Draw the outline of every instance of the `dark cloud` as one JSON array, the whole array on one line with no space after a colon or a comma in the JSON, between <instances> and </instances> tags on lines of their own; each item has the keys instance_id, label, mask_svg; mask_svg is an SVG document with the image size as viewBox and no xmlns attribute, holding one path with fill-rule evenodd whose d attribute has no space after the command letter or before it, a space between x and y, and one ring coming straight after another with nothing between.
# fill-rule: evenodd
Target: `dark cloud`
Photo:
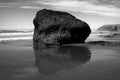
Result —
<instances>
[{"instance_id":1,"label":"dark cloud","mask_svg":"<svg viewBox=\"0 0 120 80\"><path fill-rule=\"evenodd\" d=\"M102 4L115 5L117 2L119 5L120 1L120 0L100 0L98 1Z\"/></svg>"},{"instance_id":2,"label":"dark cloud","mask_svg":"<svg viewBox=\"0 0 120 80\"><path fill-rule=\"evenodd\" d=\"M1 3L13 3L26 2L35 2L37 0L0 0Z\"/></svg>"},{"instance_id":3,"label":"dark cloud","mask_svg":"<svg viewBox=\"0 0 120 80\"><path fill-rule=\"evenodd\" d=\"M0 0L0 2L4 3L8 3L15 2L18 0Z\"/></svg>"},{"instance_id":4,"label":"dark cloud","mask_svg":"<svg viewBox=\"0 0 120 80\"><path fill-rule=\"evenodd\" d=\"M97 5L108 5L118 7L120 8L120 0L77 0L80 1L86 1L91 2Z\"/></svg>"}]
</instances>

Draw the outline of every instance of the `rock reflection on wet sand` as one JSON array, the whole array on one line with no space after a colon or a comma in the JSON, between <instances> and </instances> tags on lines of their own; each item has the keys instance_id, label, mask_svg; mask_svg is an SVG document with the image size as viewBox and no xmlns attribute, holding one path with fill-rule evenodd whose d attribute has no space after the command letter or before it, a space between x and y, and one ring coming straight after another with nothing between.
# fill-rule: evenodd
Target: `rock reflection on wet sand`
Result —
<instances>
[{"instance_id":1,"label":"rock reflection on wet sand","mask_svg":"<svg viewBox=\"0 0 120 80\"><path fill-rule=\"evenodd\" d=\"M14 47L10 45L9 46L3 45L0 46L0 80L120 80L120 53L120 48L118 47L113 48L113 47L96 46L88 45L75 44L75 45L50 48L36 47L34 47L34 49L31 47L29 48L25 46L23 47Z\"/></svg>"},{"instance_id":2,"label":"rock reflection on wet sand","mask_svg":"<svg viewBox=\"0 0 120 80\"><path fill-rule=\"evenodd\" d=\"M35 64L39 71L41 73L45 75L50 75L63 70L69 70L73 68L77 68L76 67L81 65L84 64L90 60L91 54L90 50L87 47L83 46L61 46L63 47L55 48L48 48L34 47L34 52L36 60L35 59Z\"/></svg>"}]
</instances>

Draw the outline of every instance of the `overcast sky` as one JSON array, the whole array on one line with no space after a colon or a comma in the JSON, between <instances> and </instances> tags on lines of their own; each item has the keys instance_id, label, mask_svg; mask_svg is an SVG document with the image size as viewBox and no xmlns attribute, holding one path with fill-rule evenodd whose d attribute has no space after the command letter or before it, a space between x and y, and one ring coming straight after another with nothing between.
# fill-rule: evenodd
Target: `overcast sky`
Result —
<instances>
[{"instance_id":1,"label":"overcast sky","mask_svg":"<svg viewBox=\"0 0 120 80\"><path fill-rule=\"evenodd\" d=\"M91 29L96 29L101 26L105 24L119 24L120 22L120 0L0 0L0 29L33 29L33 22L32 24L33 18L34 18L37 11L41 9L46 8L56 10L64 11L68 12L72 14L78 18L82 20L87 22L90 25Z\"/></svg>"}]
</instances>

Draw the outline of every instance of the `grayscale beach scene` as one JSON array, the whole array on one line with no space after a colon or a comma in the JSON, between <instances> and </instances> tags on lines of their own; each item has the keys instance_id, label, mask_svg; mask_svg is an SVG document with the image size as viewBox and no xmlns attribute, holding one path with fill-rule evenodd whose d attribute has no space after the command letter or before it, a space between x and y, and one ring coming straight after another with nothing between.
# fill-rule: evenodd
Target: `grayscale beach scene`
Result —
<instances>
[{"instance_id":1,"label":"grayscale beach scene","mask_svg":"<svg viewBox=\"0 0 120 80\"><path fill-rule=\"evenodd\" d=\"M0 80L120 80L120 0L0 0Z\"/></svg>"}]
</instances>

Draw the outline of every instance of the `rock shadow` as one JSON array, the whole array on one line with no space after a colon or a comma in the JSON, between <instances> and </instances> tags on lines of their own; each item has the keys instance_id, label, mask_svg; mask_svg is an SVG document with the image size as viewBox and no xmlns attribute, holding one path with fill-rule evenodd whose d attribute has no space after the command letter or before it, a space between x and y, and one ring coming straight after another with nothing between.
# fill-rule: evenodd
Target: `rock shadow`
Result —
<instances>
[{"instance_id":1,"label":"rock shadow","mask_svg":"<svg viewBox=\"0 0 120 80\"><path fill-rule=\"evenodd\" d=\"M50 75L60 71L67 70L74 68L76 68L76 67L81 65L84 64L90 60L91 54L90 50L87 47L83 46L61 46L63 47L52 48L48 48L34 47L34 53L36 58L35 63L35 65L38 69L40 73L46 75Z\"/></svg>"}]
</instances>

